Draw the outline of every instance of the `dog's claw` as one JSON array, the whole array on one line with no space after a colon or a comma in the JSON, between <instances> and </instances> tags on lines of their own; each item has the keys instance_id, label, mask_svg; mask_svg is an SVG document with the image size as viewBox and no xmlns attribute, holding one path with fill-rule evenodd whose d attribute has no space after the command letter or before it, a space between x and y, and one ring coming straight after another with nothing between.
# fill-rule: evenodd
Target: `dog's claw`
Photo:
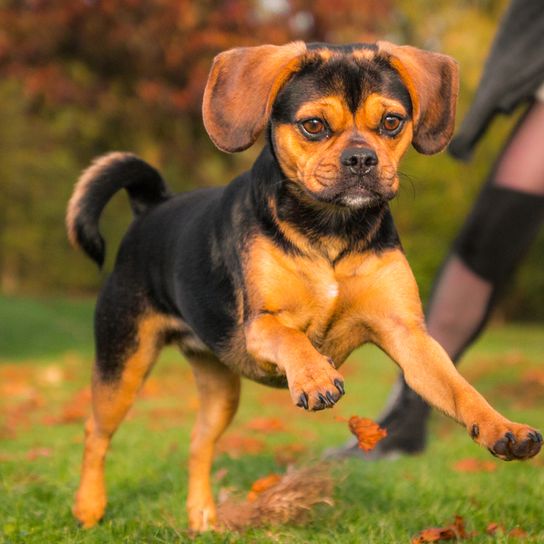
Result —
<instances>
[{"instance_id":1,"label":"dog's claw","mask_svg":"<svg viewBox=\"0 0 544 544\"><path fill-rule=\"evenodd\" d=\"M334 368L336 368L335 364L332 358L331 357L327 357L327 360L330 365Z\"/></svg>"},{"instance_id":2,"label":"dog's claw","mask_svg":"<svg viewBox=\"0 0 544 544\"><path fill-rule=\"evenodd\" d=\"M540 432L536 431L532 432L530 432L529 431L528 436L533 442L538 443L542 443L543 439L543 438Z\"/></svg>"},{"instance_id":3,"label":"dog's claw","mask_svg":"<svg viewBox=\"0 0 544 544\"><path fill-rule=\"evenodd\" d=\"M507 432L505 435L509 442L514 443L512 444L516 443L516 439L513 433L511 432Z\"/></svg>"},{"instance_id":4,"label":"dog's claw","mask_svg":"<svg viewBox=\"0 0 544 544\"><path fill-rule=\"evenodd\" d=\"M327 391L326 396L329 402L329 405L332 406L334 405L335 401L335 400L331 392Z\"/></svg>"},{"instance_id":5,"label":"dog's claw","mask_svg":"<svg viewBox=\"0 0 544 544\"><path fill-rule=\"evenodd\" d=\"M470 434L473 439L477 438L479 435L479 427L477 424L473 424L471 430Z\"/></svg>"},{"instance_id":6,"label":"dog's claw","mask_svg":"<svg viewBox=\"0 0 544 544\"><path fill-rule=\"evenodd\" d=\"M334 379L334 384L342 396L343 394L344 396L345 392L344 386L343 382L338 379Z\"/></svg>"},{"instance_id":7,"label":"dog's claw","mask_svg":"<svg viewBox=\"0 0 544 544\"><path fill-rule=\"evenodd\" d=\"M308 402L308 398L306 394L307 393L302 393L299 398L299 401L297 402L297 406L302 407L306 410L308 410L309 406Z\"/></svg>"},{"instance_id":8,"label":"dog's claw","mask_svg":"<svg viewBox=\"0 0 544 544\"><path fill-rule=\"evenodd\" d=\"M329 406L329 402L327 398L321 393L318 393L318 399L320 400L320 404L315 406L314 409L315 410L320 410Z\"/></svg>"}]
</instances>

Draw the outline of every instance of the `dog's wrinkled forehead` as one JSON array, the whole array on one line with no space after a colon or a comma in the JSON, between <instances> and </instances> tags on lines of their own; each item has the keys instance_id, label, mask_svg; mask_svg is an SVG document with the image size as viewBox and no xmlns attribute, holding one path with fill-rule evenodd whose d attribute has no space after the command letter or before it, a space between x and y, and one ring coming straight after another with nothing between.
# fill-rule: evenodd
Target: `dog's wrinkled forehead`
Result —
<instances>
[{"instance_id":1,"label":"dog's wrinkled forehead","mask_svg":"<svg viewBox=\"0 0 544 544\"><path fill-rule=\"evenodd\" d=\"M300 106L306 102L333 95L341 97L350 111L354 113L369 95L375 93L397 100L404 106L408 114L412 114L412 104L409 93L396 70L391 66L386 58L376 54L378 50L374 44L359 44L339 46L322 44L311 44L299 67L277 96L271 116L279 122L291 122Z\"/></svg>"}]
</instances>

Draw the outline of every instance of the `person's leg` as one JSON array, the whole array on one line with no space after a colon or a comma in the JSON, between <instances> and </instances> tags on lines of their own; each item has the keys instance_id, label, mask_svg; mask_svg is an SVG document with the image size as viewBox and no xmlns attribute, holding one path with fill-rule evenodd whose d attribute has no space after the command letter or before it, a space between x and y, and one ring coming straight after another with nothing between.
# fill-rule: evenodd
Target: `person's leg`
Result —
<instances>
[{"instance_id":1,"label":"person's leg","mask_svg":"<svg viewBox=\"0 0 544 544\"><path fill-rule=\"evenodd\" d=\"M499 295L537 233L544 219L544 152L542 145L544 138L544 103L537 102L530 109L516 128L500 156L488 182L481 192L436 280L427 309L427 323L430 334L442 345L456 363L464 351L477 337L485 325ZM430 409L419 396L410 390L400 375L397 384L379 421L388 431L388 436L369 454L363 454L353 442L341 449L333 452L334 456L360 455L371 459L407 453L416 453L424 449L426 441L426 428Z\"/></svg>"}]
</instances>

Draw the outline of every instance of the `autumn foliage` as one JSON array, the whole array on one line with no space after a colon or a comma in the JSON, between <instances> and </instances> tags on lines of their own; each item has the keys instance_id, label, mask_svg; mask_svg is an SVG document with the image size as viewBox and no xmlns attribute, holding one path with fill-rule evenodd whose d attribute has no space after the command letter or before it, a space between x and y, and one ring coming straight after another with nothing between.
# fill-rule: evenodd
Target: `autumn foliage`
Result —
<instances>
[{"instance_id":1,"label":"autumn foliage","mask_svg":"<svg viewBox=\"0 0 544 544\"><path fill-rule=\"evenodd\" d=\"M133 151L160 168L175 191L206 185L224 184L251 161L216 152L202 126L201 100L212 58L223 49L267 43L281 44L296 39L333 42L374 40L383 33L393 14L391 0L336 0L332 10L329 1L281 0L272 3L255 0L194 1L190 0L24 0L0 3L0 193L0 292L12 293L27 290L94 291L100 279L93 268L68 247L63 224L66 202L80 171L96 155L115 149ZM112 218L105 218L108 244L126 230L130 213L128 207L112 202Z\"/></svg>"},{"instance_id":2,"label":"autumn foliage","mask_svg":"<svg viewBox=\"0 0 544 544\"><path fill-rule=\"evenodd\" d=\"M392 9L389 1L367 0L363 1L345 0L336 1L332 11L329 2L296 0L273 4L251 0L206 1L176 0L162 0L154 2L139 0L84 1L62 0L51 2L40 0L28 0L21 2L4 3L0 11L0 26L8 31L3 32L0 44L0 69L3 77L15 77L22 82L25 95L36 103L42 101L50 105L74 103L100 109L109 98L116 104L121 95L130 95L153 108L157 108L156 115L166 112L199 115L201 95L212 57L218 52L231 47L266 43L282 43L296 39L334 41L340 32L362 39L375 36Z\"/></svg>"}]
</instances>

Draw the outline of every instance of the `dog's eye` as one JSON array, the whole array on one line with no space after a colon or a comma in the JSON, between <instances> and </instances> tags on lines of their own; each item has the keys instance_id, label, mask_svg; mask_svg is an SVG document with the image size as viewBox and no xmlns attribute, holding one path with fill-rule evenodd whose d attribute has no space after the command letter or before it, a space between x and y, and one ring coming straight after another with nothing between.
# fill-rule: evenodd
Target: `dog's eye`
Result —
<instances>
[{"instance_id":1,"label":"dog's eye","mask_svg":"<svg viewBox=\"0 0 544 544\"><path fill-rule=\"evenodd\" d=\"M298 124L304 136L308 137L310 139L320 139L328 134L328 129L325 123L322 119L316 118L311 118L302 121Z\"/></svg>"},{"instance_id":2,"label":"dog's eye","mask_svg":"<svg viewBox=\"0 0 544 544\"><path fill-rule=\"evenodd\" d=\"M388 114L383 117L381 125L382 130L388 135L393 136L399 133L402 127L404 120L403 118L397 115L392 114Z\"/></svg>"}]
</instances>

